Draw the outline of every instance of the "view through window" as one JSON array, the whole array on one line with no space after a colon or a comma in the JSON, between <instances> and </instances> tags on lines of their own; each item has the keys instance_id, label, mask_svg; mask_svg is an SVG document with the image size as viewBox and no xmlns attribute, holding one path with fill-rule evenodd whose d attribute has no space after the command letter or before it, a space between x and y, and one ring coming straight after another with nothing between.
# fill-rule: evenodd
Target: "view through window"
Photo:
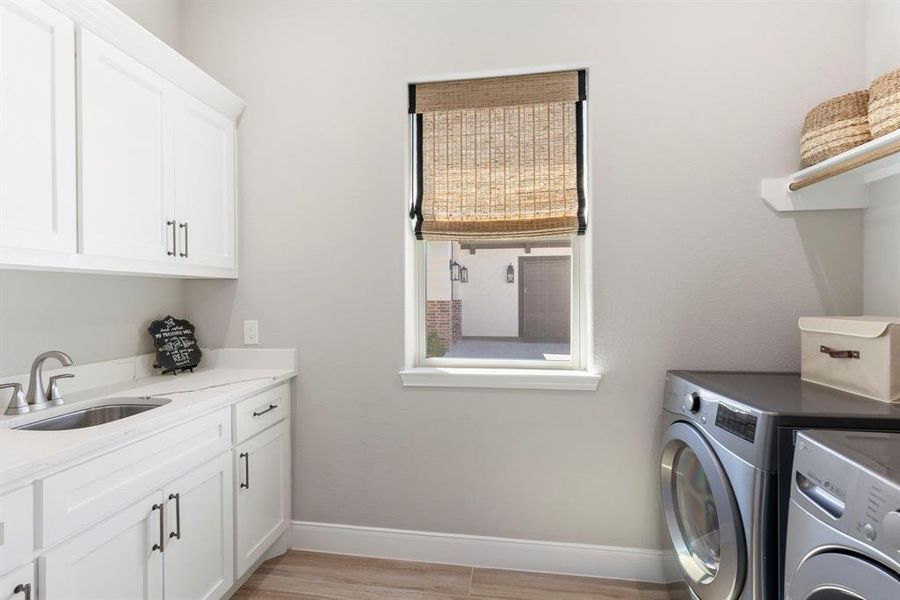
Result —
<instances>
[{"instance_id":1,"label":"view through window","mask_svg":"<svg viewBox=\"0 0 900 600\"><path fill-rule=\"evenodd\" d=\"M457 241L428 241L426 248L427 271L425 320L426 358L440 358L552 361L570 361L572 266L571 237L556 239Z\"/></svg>"}]
</instances>

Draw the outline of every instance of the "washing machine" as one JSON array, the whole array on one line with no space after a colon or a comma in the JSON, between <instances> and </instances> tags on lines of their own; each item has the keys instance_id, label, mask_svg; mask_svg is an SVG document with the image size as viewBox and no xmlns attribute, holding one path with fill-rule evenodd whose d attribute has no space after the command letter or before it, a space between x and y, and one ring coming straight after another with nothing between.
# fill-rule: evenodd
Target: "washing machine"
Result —
<instances>
[{"instance_id":1,"label":"washing machine","mask_svg":"<svg viewBox=\"0 0 900 600\"><path fill-rule=\"evenodd\" d=\"M900 432L900 406L867 399L801 380L798 373L774 373L669 371L666 380L660 473L660 488L663 513L678 567L694 598L702 600L770 600L781 598L784 578L784 541L786 534L794 444L798 431L805 429L841 429Z\"/></svg>"},{"instance_id":2,"label":"washing machine","mask_svg":"<svg viewBox=\"0 0 900 600\"><path fill-rule=\"evenodd\" d=\"M799 433L796 447L787 534L785 600L897 600L900 596L900 434L832 431L813 431Z\"/></svg>"}]
</instances>

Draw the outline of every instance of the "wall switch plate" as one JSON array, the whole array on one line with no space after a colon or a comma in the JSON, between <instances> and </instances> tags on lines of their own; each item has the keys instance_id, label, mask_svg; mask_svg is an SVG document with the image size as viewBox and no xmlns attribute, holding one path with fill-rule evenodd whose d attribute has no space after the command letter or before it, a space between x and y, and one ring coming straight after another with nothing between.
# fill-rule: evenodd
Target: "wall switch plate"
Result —
<instances>
[{"instance_id":1,"label":"wall switch plate","mask_svg":"<svg viewBox=\"0 0 900 600\"><path fill-rule=\"evenodd\" d=\"M259 345L259 324L257 320L243 320L243 341L244 345Z\"/></svg>"}]
</instances>

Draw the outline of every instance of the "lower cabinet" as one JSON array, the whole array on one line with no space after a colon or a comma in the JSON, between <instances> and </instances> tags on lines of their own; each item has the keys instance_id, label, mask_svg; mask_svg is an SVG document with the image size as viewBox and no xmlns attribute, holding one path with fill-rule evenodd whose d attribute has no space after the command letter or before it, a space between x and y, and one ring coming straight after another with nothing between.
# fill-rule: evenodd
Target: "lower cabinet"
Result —
<instances>
[{"instance_id":1,"label":"lower cabinet","mask_svg":"<svg viewBox=\"0 0 900 600\"><path fill-rule=\"evenodd\" d=\"M148 600L165 598L169 600L196 600L221 597L233 583L232 468L229 454L223 454L117 513L45 554L41 571L44 575L41 600Z\"/></svg>"},{"instance_id":2,"label":"lower cabinet","mask_svg":"<svg viewBox=\"0 0 900 600\"><path fill-rule=\"evenodd\" d=\"M213 412L64 469L0 496L0 600L219 600L225 598L239 579L270 550L289 527L291 488L290 465L290 389L285 383Z\"/></svg>"},{"instance_id":3,"label":"lower cabinet","mask_svg":"<svg viewBox=\"0 0 900 600\"><path fill-rule=\"evenodd\" d=\"M265 552L285 530L289 521L290 509L290 442L288 424L286 419L235 447L236 531L236 555L237 577L243 575Z\"/></svg>"},{"instance_id":4,"label":"lower cabinet","mask_svg":"<svg viewBox=\"0 0 900 600\"><path fill-rule=\"evenodd\" d=\"M25 565L14 570L0 577L0 600L38 600L35 576L35 567L34 563L30 562Z\"/></svg>"},{"instance_id":5,"label":"lower cabinet","mask_svg":"<svg viewBox=\"0 0 900 600\"><path fill-rule=\"evenodd\" d=\"M41 572L44 578L41 595L42 600L144 600L163 599L163 554L159 544L164 527L163 518L163 491L156 491L45 554L42 558Z\"/></svg>"},{"instance_id":6,"label":"lower cabinet","mask_svg":"<svg viewBox=\"0 0 900 600\"><path fill-rule=\"evenodd\" d=\"M232 465L229 453L191 472L165 488L167 531L164 558L164 595L166 600L196 600L217 599L223 596L234 582Z\"/></svg>"}]
</instances>

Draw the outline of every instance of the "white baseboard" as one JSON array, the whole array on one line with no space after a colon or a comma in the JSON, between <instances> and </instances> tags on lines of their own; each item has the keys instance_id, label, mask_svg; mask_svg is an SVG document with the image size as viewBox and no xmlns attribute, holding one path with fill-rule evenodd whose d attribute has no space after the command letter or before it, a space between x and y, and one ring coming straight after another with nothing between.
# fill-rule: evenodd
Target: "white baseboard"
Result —
<instances>
[{"instance_id":1,"label":"white baseboard","mask_svg":"<svg viewBox=\"0 0 900 600\"><path fill-rule=\"evenodd\" d=\"M669 583L680 580L674 558L670 552L664 550L541 541L366 527L335 524L294 521L291 530L291 547L297 550L448 564L596 577L658 583Z\"/></svg>"}]
</instances>

